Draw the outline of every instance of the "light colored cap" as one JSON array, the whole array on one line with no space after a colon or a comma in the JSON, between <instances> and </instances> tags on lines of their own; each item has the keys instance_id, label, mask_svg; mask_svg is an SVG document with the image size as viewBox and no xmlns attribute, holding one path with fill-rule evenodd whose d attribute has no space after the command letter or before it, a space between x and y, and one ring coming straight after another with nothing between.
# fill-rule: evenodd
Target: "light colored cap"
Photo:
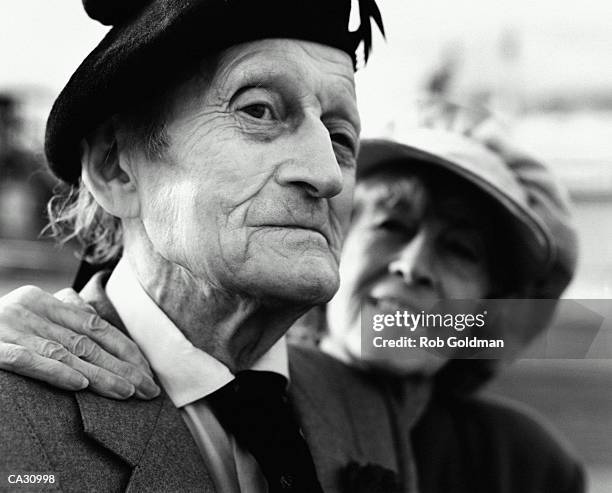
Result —
<instances>
[{"instance_id":1,"label":"light colored cap","mask_svg":"<svg viewBox=\"0 0 612 493\"><path fill-rule=\"evenodd\" d=\"M453 173L471 183L501 205L508 214L510 225L517 234L517 253L529 275L530 285L528 296L557 298L569 282L574 272L577 254L577 238L570 220L566 193L546 167L539 162L510 148L500 141L492 141L486 144L458 133L435 129L421 128L409 133L402 142L379 139L364 139L361 145L357 173L358 180L376 173L382 167L403 162L435 166Z\"/></svg>"}]
</instances>

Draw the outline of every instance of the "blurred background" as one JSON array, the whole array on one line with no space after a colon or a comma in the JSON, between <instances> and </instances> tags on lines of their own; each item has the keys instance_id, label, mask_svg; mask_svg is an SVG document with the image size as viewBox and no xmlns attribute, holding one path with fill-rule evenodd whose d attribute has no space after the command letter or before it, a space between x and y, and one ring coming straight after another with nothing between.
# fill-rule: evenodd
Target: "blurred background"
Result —
<instances>
[{"instance_id":1,"label":"blurred background","mask_svg":"<svg viewBox=\"0 0 612 493\"><path fill-rule=\"evenodd\" d=\"M357 74L359 102L366 136L400 137L415 121L415 101L432 95L495 111L507 132L515 142L549 164L569 190L582 245L577 276L566 293L565 298L612 298L612 61L612 3L600 0L575 2L546 0L431 0L424 2L401 0L380 0L388 41L377 38L369 65ZM86 17L78 0L23 0L0 3L0 295L27 282L52 290L69 285L79 263L71 247L60 249L39 235L45 224L45 205L57 183L45 172L42 148L45 120L54 98L78 64L102 37L107 29ZM576 360L518 361L488 391L513 397L535 408L559 428L588 466L591 493L612 492L612 360Z\"/></svg>"}]
</instances>

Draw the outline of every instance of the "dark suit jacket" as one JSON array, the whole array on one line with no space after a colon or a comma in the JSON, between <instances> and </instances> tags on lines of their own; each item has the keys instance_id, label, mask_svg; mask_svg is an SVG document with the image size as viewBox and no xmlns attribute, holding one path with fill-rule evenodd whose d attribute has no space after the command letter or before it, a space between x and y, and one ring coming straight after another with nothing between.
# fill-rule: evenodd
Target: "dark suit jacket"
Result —
<instances>
[{"instance_id":1,"label":"dark suit jacket","mask_svg":"<svg viewBox=\"0 0 612 493\"><path fill-rule=\"evenodd\" d=\"M62 391L24 377L0 371L0 471L54 473L58 479L55 488L65 491L213 492L214 488L199 451L179 412L165 394L152 401L116 401L85 391L75 393ZM396 472L405 484L403 492L414 491L410 486L415 481L409 444L410 416L418 416L418 410L411 408L418 399L401 400L398 395L384 390L373 380L316 351L291 348L289 357L291 381L290 396L303 432L310 448L321 484L326 492L341 493L341 472L351 461L376 464ZM96 275L82 293L104 318L119 326L120 322L103 289L103 275ZM0 479L0 488L6 487L6 476Z\"/></svg>"}]
</instances>

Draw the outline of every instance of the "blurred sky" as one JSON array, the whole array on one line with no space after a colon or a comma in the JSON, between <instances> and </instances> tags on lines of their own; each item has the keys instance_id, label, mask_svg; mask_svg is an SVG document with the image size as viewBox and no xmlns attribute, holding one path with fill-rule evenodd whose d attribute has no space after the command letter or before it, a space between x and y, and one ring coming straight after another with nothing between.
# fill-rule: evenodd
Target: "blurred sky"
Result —
<instances>
[{"instance_id":1,"label":"blurred sky","mask_svg":"<svg viewBox=\"0 0 612 493\"><path fill-rule=\"evenodd\" d=\"M458 55L462 64L459 85L470 86L477 84L517 92L516 96L525 99L547 95L589 92L612 94L612 3L604 0L465 0L458 2L454 0L379 0L387 30L387 43L378 37L369 65L358 73L358 96L364 122L364 135L387 133L390 122L404 120L428 73L448 55ZM47 95L50 102L83 58L105 34L106 28L86 16L79 0L21 0L0 2L0 88L36 90ZM514 42L520 61L509 68L499 57L504 36ZM49 109L43 104L40 111L45 112Z\"/></svg>"}]
</instances>

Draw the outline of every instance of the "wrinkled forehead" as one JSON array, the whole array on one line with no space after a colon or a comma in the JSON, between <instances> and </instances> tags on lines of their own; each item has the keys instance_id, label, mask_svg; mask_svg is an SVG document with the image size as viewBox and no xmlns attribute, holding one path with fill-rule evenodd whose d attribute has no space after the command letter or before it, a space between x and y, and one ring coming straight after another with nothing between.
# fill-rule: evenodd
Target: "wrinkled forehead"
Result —
<instances>
[{"instance_id":1,"label":"wrinkled forehead","mask_svg":"<svg viewBox=\"0 0 612 493\"><path fill-rule=\"evenodd\" d=\"M204 84L217 96L223 98L241 88L258 87L288 94L309 103L316 99L318 105L323 112L333 111L339 113L356 126L360 126L359 115L357 107L354 74L351 58L341 50L314 42L294 39L264 39L234 45L201 62L198 72L200 85Z\"/></svg>"},{"instance_id":2,"label":"wrinkled forehead","mask_svg":"<svg viewBox=\"0 0 612 493\"><path fill-rule=\"evenodd\" d=\"M330 81L338 77L354 92L354 73L351 58L343 51L329 46L314 42L302 40L285 38L271 38L242 43L234 45L220 52L218 59L219 63L218 67L221 75L237 68L241 70L256 69L259 65L270 70L275 68L293 70L298 78L309 79L328 76Z\"/></svg>"}]
</instances>

